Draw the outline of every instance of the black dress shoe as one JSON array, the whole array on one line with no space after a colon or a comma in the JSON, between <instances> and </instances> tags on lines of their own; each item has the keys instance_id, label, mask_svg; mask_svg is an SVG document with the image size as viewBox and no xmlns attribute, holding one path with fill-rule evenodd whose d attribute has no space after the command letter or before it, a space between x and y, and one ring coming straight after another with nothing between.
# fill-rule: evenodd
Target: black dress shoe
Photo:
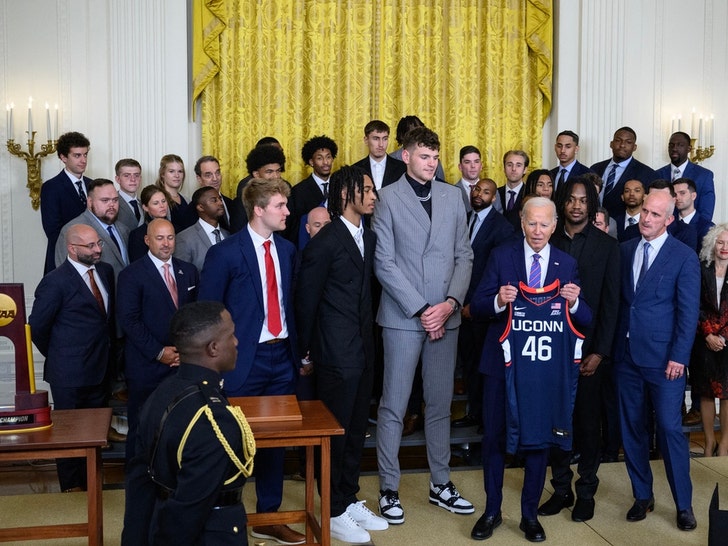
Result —
<instances>
[{"instance_id":1,"label":"black dress shoe","mask_svg":"<svg viewBox=\"0 0 728 546\"><path fill-rule=\"evenodd\" d=\"M546 540L545 531L537 519L529 520L522 517L519 527L520 530L524 532L526 539L531 542L541 542Z\"/></svg>"},{"instance_id":2,"label":"black dress shoe","mask_svg":"<svg viewBox=\"0 0 728 546\"><path fill-rule=\"evenodd\" d=\"M681 530L685 531L689 531L694 530L697 526L697 522L693 512L692 508L689 509L678 511L677 516L677 527Z\"/></svg>"},{"instance_id":3,"label":"black dress shoe","mask_svg":"<svg viewBox=\"0 0 728 546\"><path fill-rule=\"evenodd\" d=\"M476 523L471 532L471 538L478 540L484 540L488 538L493 534L493 530L502 523L502 516L500 511L494 516L488 516L484 513Z\"/></svg>"},{"instance_id":4,"label":"black dress shoe","mask_svg":"<svg viewBox=\"0 0 728 546\"><path fill-rule=\"evenodd\" d=\"M627 521L635 522L643 520L646 518L646 514L654 509L654 496L649 499L636 499L633 505L628 512L626 516Z\"/></svg>"},{"instance_id":5,"label":"black dress shoe","mask_svg":"<svg viewBox=\"0 0 728 546\"><path fill-rule=\"evenodd\" d=\"M571 517L574 522L584 522L593 519L595 503L594 499L587 499L577 498Z\"/></svg>"},{"instance_id":6,"label":"black dress shoe","mask_svg":"<svg viewBox=\"0 0 728 546\"><path fill-rule=\"evenodd\" d=\"M464 417L454 420L451 423L452 428L464 428L479 425L480 421L477 417L470 415L466 414Z\"/></svg>"},{"instance_id":7,"label":"black dress shoe","mask_svg":"<svg viewBox=\"0 0 728 546\"><path fill-rule=\"evenodd\" d=\"M556 492L545 502L538 508L538 515L543 516L549 516L558 514L563 508L571 507L574 503L574 494L569 490L567 493L560 493Z\"/></svg>"}]
</instances>

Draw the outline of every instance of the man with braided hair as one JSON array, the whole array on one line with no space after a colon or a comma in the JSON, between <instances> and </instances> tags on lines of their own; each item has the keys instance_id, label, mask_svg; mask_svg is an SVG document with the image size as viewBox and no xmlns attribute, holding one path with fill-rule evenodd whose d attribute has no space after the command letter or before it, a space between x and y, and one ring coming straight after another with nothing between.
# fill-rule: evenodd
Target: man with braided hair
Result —
<instances>
[{"instance_id":1,"label":"man with braided hair","mask_svg":"<svg viewBox=\"0 0 728 546\"><path fill-rule=\"evenodd\" d=\"M237 356L237 341L231 316L222 303L205 301L188 304L181 308L171 320L170 336L179 353L181 363L177 374L161 383L143 407L140 417L135 454L128 465L126 481L126 505L122 544L131 546L180 544L199 545L247 545L245 510L241 500L243 484L252 471L255 444L252 433L241 411L229 405L221 390L221 373L234 369Z\"/></svg>"}]
</instances>

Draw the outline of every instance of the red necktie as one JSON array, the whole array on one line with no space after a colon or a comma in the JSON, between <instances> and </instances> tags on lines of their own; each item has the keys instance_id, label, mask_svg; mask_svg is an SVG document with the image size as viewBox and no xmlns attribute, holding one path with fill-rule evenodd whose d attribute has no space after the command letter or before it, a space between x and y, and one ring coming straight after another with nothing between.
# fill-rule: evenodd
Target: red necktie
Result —
<instances>
[{"instance_id":1,"label":"red necktie","mask_svg":"<svg viewBox=\"0 0 728 546\"><path fill-rule=\"evenodd\" d=\"M178 293L177 289L176 282L170 271L170 264L163 264L163 271L164 279L171 297L176 308L178 308Z\"/></svg>"},{"instance_id":2,"label":"red necktie","mask_svg":"<svg viewBox=\"0 0 728 546\"><path fill-rule=\"evenodd\" d=\"M98 304L102 312L106 315L106 310L103 298L99 288L95 280L94 273L94 269L88 269L88 274L92 293Z\"/></svg>"},{"instance_id":3,"label":"red necktie","mask_svg":"<svg viewBox=\"0 0 728 546\"><path fill-rule=\"evenodd\" d=\"M273 336L278 336L282 330L280 308L277 283L274 262L270 250L271 242L268 240L263 243L265 255L266 291L267 298L268 318L268 330Z\"/></svg>"}]
</instances>

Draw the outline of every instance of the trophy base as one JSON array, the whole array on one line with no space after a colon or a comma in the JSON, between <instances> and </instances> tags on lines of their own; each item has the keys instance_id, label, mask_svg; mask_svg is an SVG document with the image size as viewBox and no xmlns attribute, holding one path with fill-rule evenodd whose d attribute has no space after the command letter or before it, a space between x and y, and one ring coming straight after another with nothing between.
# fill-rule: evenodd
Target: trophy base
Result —
<instances>
[{"instance_id":1,"label":"trophy base","mask_svg":"<svg viewBox=\"0 0 728 546\"><path fill-rule=\"evenodd\" d=\"M38 391L34 393L16 393L15 398L15 407L11 410L0 411L0 434L5 434L21 432L27 432L46 429L51 427L52 423L48 401L48 391Z\"/></svg>"}]
</instances>

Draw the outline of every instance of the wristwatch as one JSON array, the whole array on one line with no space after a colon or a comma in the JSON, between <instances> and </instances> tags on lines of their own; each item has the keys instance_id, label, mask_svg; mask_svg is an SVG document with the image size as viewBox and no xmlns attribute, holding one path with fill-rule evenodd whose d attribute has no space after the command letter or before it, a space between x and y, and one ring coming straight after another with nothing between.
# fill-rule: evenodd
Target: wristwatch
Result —
<instances>
[{"instance_id":1,"label":"wristwatch","mask_svg":"<svg viewBox=\"0 0 728 546\"><path fill-rule=\"evenodd\" d=\"M449 303L452 308L452 312L455 313L460 309L460 304L453 298L448 298L446 301Z\"/></svg>"}]
</instances>

